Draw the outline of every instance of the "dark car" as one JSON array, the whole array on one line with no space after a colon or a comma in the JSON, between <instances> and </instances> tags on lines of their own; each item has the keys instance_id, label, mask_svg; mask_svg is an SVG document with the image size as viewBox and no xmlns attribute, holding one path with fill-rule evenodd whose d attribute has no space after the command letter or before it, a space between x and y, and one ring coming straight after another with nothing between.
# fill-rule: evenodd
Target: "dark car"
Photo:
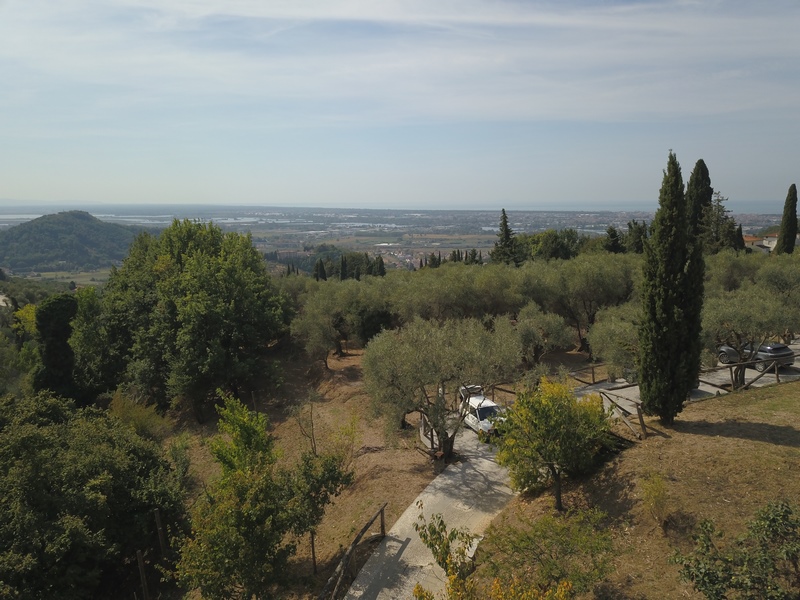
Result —
<instances>
[{"instance_id":1,"label":"dark car","mask_svg":"<svg viewBox=\"0 0 800 600\"><path fill-rule=\"evenodd\" d=\"M749 360L765 362L757 362L754 366L755 369L762 372L771 367L773 362L777 362L779 366L791 366L794 362L794 352L787 345L776 342L767 342L759 347L757 351ZM740 361L739 354L735 349L728 345L723 345L718 348L718 359L720 363L725 364L736 363ZM752 351L752 345L748 344L743 347L746 358Z\"/></svg>"}]
</instances>

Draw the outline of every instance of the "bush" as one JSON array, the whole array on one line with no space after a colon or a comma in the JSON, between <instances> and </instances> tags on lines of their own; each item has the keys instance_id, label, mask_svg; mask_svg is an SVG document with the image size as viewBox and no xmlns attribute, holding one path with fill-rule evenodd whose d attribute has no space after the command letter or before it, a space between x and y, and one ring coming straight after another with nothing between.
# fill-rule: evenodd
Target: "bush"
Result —
<instances>
[{"instance_id":1,"label":"bush","mask_svg":"<svg viewBox=\"0 0 800 600\"><path fill-rule=\"evenodd\" d=\"M715 543L724 536L711 521L703 521L695 538L696 545L693 552L687 556L677 552L671 560L681 566L680 576L694 585L695 589L709 599L786 600L800 598L800 512L797 506L784 501L771 503L757 513L756 518L748 524L748 532L726 548Z\"/></svg>"}]
</instances>

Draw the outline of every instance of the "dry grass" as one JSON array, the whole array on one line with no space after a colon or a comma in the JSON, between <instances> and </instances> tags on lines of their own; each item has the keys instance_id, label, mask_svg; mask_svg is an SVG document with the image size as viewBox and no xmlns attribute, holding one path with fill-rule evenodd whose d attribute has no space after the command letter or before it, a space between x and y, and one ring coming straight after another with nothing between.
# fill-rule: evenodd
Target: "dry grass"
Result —
<instances>
[{"instance_id":1,"label":"dry grass","mask_svg":"<svg viewBox=\"0 0 800 600\"><path fill-rule=\"evenodd\" d=\"M324 451L337 441L338 431L355 422L352 465L356 481L328 507L316 537L317 576L312 571L310 537L298 541L298 551L291 565L298 584L286 594L286 598L314 598L335 568L341 556L358 532L384 502L388 502L385 514L387 531L437 473L439 467L415 450L416 429L392 438L387 437L383 420L373 416L369 398L364 391L361 375L361 350L351 350L347 357L329 357L330 373L288 354L280 357L284 381L277 389L265 386L251 396L259 411L268 415L282 460L289 465L312 446L294 414L297 406L305 403L304 417L312 410L318 449ZM216 420L212 419L198 426L188 414L182 421L181 429L189 434L190 472L196 482L195 495L202 491L202 482L212 481L219 472L208 451L207 441L216 431ZM365 545L357 554L357 560L362 564L368 556L369 546ZM307 401L310 396L315 398L310 409ZM377 523L372 532L379 531Z\"/></svg>"},{"instance_id":2,"label":"dry grass","mask_svg":"<svg viewBox=\"0 0 800 600\"><path fill-rule=\"evenodd\" d=\"M615 538L614 574L604 583L605 598L700 598L690 586L678 580L677 568L666 561L675 548L690 549L693 524L710 517L730 538L744 531L744 523L769 500L784 497L796 502L800 496L800 478L796 477L800 458L800 382L715 398L687 406L673 428L664 428L654 420L648 421L650 436L614 458L590 478L566 483L564 500L567 507L598 507L609 515L609 526ZM357 350L342 358L330 358L331 373L291 355L281 357L285 383L276 390L264 386L252 396L259 410L268 414L284 461L293 461L310 446L290 409L313 394L318 395L313 407L315 427L320 449L331 443L337 430L357 418L353 465L357 481L329 506L315 541L319 574L312 576L309 539L300 540L292 568L300 583L286 597L311 599L322 586L356 533L385 501L387 530L436 474L436 467L414 449L416 432L387 439L383 421L373 417L369 399L363 389L360 366L361 352ZM217 430L212 420L199 427L188 420L182 429L192 431L189 449L192 473L198 481L210 481L217 469L209 457L205 440ZM538 496L516 498L498 521L514 522L520 513L531 517L552 512L552 497L547 491ZM661 527L645 499L647 481L659 476L664 481L665 525ZM551 364L566 364L571 371L587 363L585 355L573 352L549 357ZM371 545L363 543L358 562L366 560Z\"/></svg>"},{"instance_id":3,"label":"dry grass","mask_svg":"<svg viewBox=\"0 0 800 600\"><path fill-rule=\"evenodd\" d=\"M720 397L687 406L671 429L663 427L654 420L648 421L650 437L624 451L592 477L567 483L565 498L566 507L596 507L609 514L609 524L615 539L614 573L603 585L605 598L702 598L690 586L679 580L677 567L667 562L675 549L687 550L692 548L692 528L703 519L713 519L729 539L744 532L746 522L769 501L784 498L796 503L800 497L800 479L797 474L800 457L800 386L800 382ZM553 498L546 492L538 496L517 498L496 522L516 520L520 514L532 517L552 512ZM654 477L663 478L666 508L662 526L647 500L648 486Z\"/></svg>"}]
</instances>

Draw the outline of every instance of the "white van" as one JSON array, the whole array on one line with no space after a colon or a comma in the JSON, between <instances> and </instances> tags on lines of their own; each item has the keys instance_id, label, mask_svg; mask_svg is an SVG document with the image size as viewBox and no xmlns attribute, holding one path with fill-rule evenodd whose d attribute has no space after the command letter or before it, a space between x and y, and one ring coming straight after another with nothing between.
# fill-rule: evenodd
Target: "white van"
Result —
<instances>
[{"instance_id":1,"label":"white van","mask_svg":"<svg viewBox=\"0 0 800 600\"><path fill-rule=\"evenodd\" d=\"M463 386L459 391L461 398L461 413L464 418L464 423L483 437L489 437L496 434L495 421L501 417L503 409L493 401L483 395L482 387L476 386Z\"/></svg>"}]
</instances>

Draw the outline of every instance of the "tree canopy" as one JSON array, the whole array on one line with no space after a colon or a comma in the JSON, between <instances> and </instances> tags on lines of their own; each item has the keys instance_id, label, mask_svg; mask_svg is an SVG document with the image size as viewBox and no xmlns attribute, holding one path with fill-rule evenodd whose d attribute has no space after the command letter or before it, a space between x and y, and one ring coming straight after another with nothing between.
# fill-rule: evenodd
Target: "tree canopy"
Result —
<instances>
[{"instance_id":1,"label":"tree canopy","mask_svg":"<svg viewBox=\"0 0 800 600\"><path fill-rule=\"evenodd\" d=\"M561 481L564 474L573 475L585 472L593 463L599 451L607 442L609 420L599 396L583 398L579 401L565 384L545 380L535 389L519 394L513 406L506 412L497 457L499 463L509 468L512 483L517 490L527 490L536 486L550 483L554 485L555 508L562 511Z\"/></svg>"},{"instance_id":2,"label":"tree canopy","mask_svg":"<svg viewBox=\"0 0 800 600\"><path fill-rule=\"evenodd\" d=\"M367 345L363 360L365 384L382 412L388 415L393 423L403 422L404 416L417 410L429 421L435 432L438 446L447 456L452 452L455 430L449 416L455 408L457 388L461 385L479 384L487 387L505 380L521 362L521 348L519 340L507 318L496 318L489 329L477 319L448 320L439 324L416 319L399 330L381 332Z\"/></svg>"},{"instance_id":3,"label":"tree canopy","mask_svg":"<svg viewBox=\"0 0 800 600\"><path fill-rule=\"evenodd\" d=\"M639 383L643 408L647 413L656 415L666 424L671 424L683 408L686 397L696 381L699 370L700 341L699 337L702 300L702 289L696 289L702 282L702 257L697 259L698 208L702 205L701 191L691 193L688 204L685 196L680 166L675 155L670 152L660 191L659 204L652 226L652 234L645 244L645 259L642 290L642 317L639 328ZM698 182L692 189L705 188L706 182Z\"/></svg>"},{"instance_id":4,"label":"tree canopy","mask_svg":"<svg viewBox=\"0 0 800 600\"><path fill-rule=\"evenodd\" d=\"M174 398L189 398L199 406L219 387L236 392L241 385L261 370L261 357L269 344L284 331L287 319L283 300L274 289L260 254L253 247L250 236L223 232L216 225L176 221L156 239L144 233L137 238L121 268L113 271L103 296L104 328L97 343L107 347L105 367L137 394L162 404Z\"/></svg>"},{"instance_id":5,"label":"tree canopy","mask_svg":"<svg viewBox=\"0 0 800 600\"><path fill-rule=\"evenodd\" d=\"M136 551L159 547L152 509L159 508L165 524L177 532L183 520L183 496L178 478L156 444L143 438L104 411L92 408L76 409L73 403L46 393L16 399L7 396L0 401L0 597L36 598L55 597L68 599L108 597L120 579L124 563L135 557Z\"/></svg>"},{"instance_id":6,"label":"tree canopy","mask_svg":"<svg viewBox=\"0 0 800 600\"><path fill-rule=\"evenodd\" d=\"M219 436L212 441L211 451L222 470L221 478L196 505L192 512L192 533L183 543L177 568L178 579L189 588L199 588L204 597L217 600L263 598L272 598L276 587L286 582L286 563L296 550L296 536L315 530L322 518L325 506L352 480L352 473L343 469L342 458L334 454L316 455L307 452L295 469L278 466L278 457L265 415L247 410L238 400L227 395L220 409Z\"/></svg>"}]
</instances>

